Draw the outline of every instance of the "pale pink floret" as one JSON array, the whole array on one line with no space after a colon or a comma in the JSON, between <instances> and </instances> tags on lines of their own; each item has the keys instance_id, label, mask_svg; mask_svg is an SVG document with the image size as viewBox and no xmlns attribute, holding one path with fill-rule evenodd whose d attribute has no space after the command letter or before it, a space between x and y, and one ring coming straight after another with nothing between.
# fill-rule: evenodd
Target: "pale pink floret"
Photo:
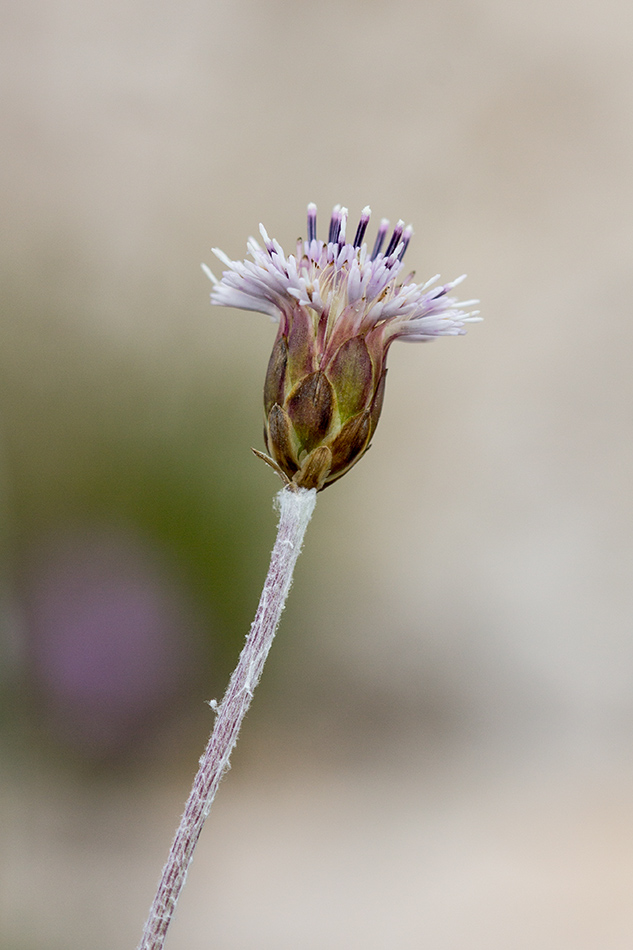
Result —
<instances>
[{"instance_id":1,"label":"pale pink floret","mask_svg":"<svg viewBox=\"0 0 633 950\"><path fill-rule=\"evenodd\" d=\"M382 219L371 256L363 239L370 215L370 208L364 208L353 242L346 238L347 209L337 206L333 209L327 243L316 238L316 206L311 203L308 207L308 238L297 243L296 254L286 255L277 241L271 240L261 224L260 229L264 247L251 237L246 245L252 260L232 261L216 247L212 250L227 268L219 281L206 266L205 271L214 283L210 298L213 304L265 313L284 324L291 320L298 306L312 316L314 325L326 323L323 342L326 348L335 330L337 338L379 329L385 348L392 340L427 341L439 336L464 334L466 323L479 321L478 312L464 310L478 301L460 302L448 293L461 282L463 276L443 286L434 286L438 276L423 284L413 283L413 273L398 282L403 266L402 260L413 230L399 220L384 253L382 249L388 230L388 222Z\"/></svg>"}]
</instances>

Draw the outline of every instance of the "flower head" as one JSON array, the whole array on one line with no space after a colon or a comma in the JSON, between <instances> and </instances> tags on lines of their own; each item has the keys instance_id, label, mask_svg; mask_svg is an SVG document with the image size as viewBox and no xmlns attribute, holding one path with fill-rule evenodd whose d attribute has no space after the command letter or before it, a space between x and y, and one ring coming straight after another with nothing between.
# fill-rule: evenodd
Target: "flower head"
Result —
<instances>
[{"instance_id":1,"label":"flower head","mask_svg":"<svg viewBox=\"0 0 633 950\"><path fill-rule=\"evenodd\" d=\"M448 294L463 278L438 286L439 275L421 285L413 282L414 273L402 278L403 258L413 231L400 220L386 243L390 222L381 220L371 254L364 240L371 209L364 208L353 240L346 239L347 210L337 205L332 212L327 243L317 239L315 204L308 207L307 238L298 240L296 254L286 254L260 224L263 247L251 237L246 245L253 260L232 261L219 249L212 250L227 267L220 281L205 267L213 283L211 303L269 314L279 325L264 385L265 440L275 468L298 487L322 489L346 473L368 449L381 412L384 393L387 351L394 340L429 341L438 336L465 334L465 324L479 319L476 313L463 310L478 301L459 302Z\"/></svg>"}]
</instances>

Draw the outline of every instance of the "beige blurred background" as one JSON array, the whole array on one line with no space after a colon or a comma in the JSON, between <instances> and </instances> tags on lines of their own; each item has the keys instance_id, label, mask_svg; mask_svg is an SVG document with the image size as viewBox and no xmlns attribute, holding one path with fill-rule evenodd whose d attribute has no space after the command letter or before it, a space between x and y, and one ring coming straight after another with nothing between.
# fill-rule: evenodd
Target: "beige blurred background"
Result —
<instances>
[{"instance_id":1,"label":"beige blurred background","mask_svg":"<svg viewBox=\"0 0 633 950\"><path fill-rule=\"evenodd\" d=\"M387 401L372 451L353 473L321 496L277 642L200 847L168 943L170 950L418 950L623 950L633 943L633 679L632 500L633 7L625 0L589 2L255 2L28 1L4 6L0 59L4 88L0 453L2 585L0 914L2 950L109 950L134 947L212 719L204 701L220 694L256 604L274 532L274 477L249 454L261 441L261 384L274 332L266 316L211 309L200 265L215 244L237 259L260 221L288 248L305 229L305 205L317 201L322 228L333 203L413 223L416 231L407 259L419 277L469 275L464 294L481 298L485 321L463 338L392 348Z\"/></svg>"}]
</instances>

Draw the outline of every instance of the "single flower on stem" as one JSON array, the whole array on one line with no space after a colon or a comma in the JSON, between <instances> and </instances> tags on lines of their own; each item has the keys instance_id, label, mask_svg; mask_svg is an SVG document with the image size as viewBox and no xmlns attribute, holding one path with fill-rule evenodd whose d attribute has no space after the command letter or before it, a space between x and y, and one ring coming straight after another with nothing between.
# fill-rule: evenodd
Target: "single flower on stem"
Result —
<instances>
[{"instance_id":1,"label":"single flower on stem","mask_svg":"<svg viewBox=\"0 0 633 950\"><path fill-rule=\"evenodd\" d=\"M268 455L258 452L280 475L286 486L276 495L280 515L277 537L256 615L221 705L209 703L217 713L214 728L200 765L152 905L138 950L162 950L198 838L235 744L276 631L318 492L346 473L368 449L381 412L385 388L387 352L393 340L427 341L439 336L464 334L466 324L479 319L476 311L465 310L477 301L459 302L449 294L463 278L439 286L437 276L423 284L415 284L412 273L402 279L403 258L413 231L399 220L385 246L390 224L382 219L371 254L363 241L370 217L369 207L364 209L352 242L346 240L347 210L337 205L332 212L327 243L317 239L315 204L308 205L307 239L298 241L296 254L285 255L280 245L260 226L264 248L251 238L247 244L252 260L232 261L219 249L213 251L227 267L219 281L205 265L205 271L214 283L210 298L213 304L268 313L279 325L264 385L264 436Z\"/></svg>"},{"instance_id":2,"label":"single flower on stem","mask_svg":"<svg viewBox=\"0 0 633 950\"><path fill-rule=\"evenodd\" d=\"M466 324L479 318L476 313L463 310L477 301L458 302L450 293L464 277L438 286L439 275L423 284L415 284L413 272L403 277L403 258L413 232L399 220L383 252L390 224L382 219L371 253L364 241L371 210L364 208L353 241L346 240L347 208L334 207L327 242L317 239L316 205L308 205L307 239L298 241L296 254L287 255L260 224L263 247L251 237L247 245L252 260L232 261L218 248L213 252L228 267L219 281L208 268L204 268L214 284L210 299L214 304L268 313L279 325L264 385L265 441L275 467L297 486L321 490L345 474L368 449L382 409L388 350L394 340L429 341L438 336L464 334Z\"/></svg>"}]
</instances>

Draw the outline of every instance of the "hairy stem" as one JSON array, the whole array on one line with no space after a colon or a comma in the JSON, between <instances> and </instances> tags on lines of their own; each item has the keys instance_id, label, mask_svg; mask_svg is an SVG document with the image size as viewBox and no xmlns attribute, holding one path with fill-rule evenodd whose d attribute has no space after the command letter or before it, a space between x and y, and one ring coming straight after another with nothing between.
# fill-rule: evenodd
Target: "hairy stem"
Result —
<instances>
[{"instance_id":1,"label":"hairy stem","mask_svg":"<svg viewBox=\"0 0 633 950\"><path fill-rule=\"evenodd\" d=\"M280 514L277 537L271 557L270 565L254 621L222 702L218 708L215 726L204 754L163 872L138 950L161 950L199 837L222 777L229 765L229 760L273 640L291 584L294 569L316 501L316 490L286 488L279 492L276 499Z\"/></svg>"}]
</instances>

